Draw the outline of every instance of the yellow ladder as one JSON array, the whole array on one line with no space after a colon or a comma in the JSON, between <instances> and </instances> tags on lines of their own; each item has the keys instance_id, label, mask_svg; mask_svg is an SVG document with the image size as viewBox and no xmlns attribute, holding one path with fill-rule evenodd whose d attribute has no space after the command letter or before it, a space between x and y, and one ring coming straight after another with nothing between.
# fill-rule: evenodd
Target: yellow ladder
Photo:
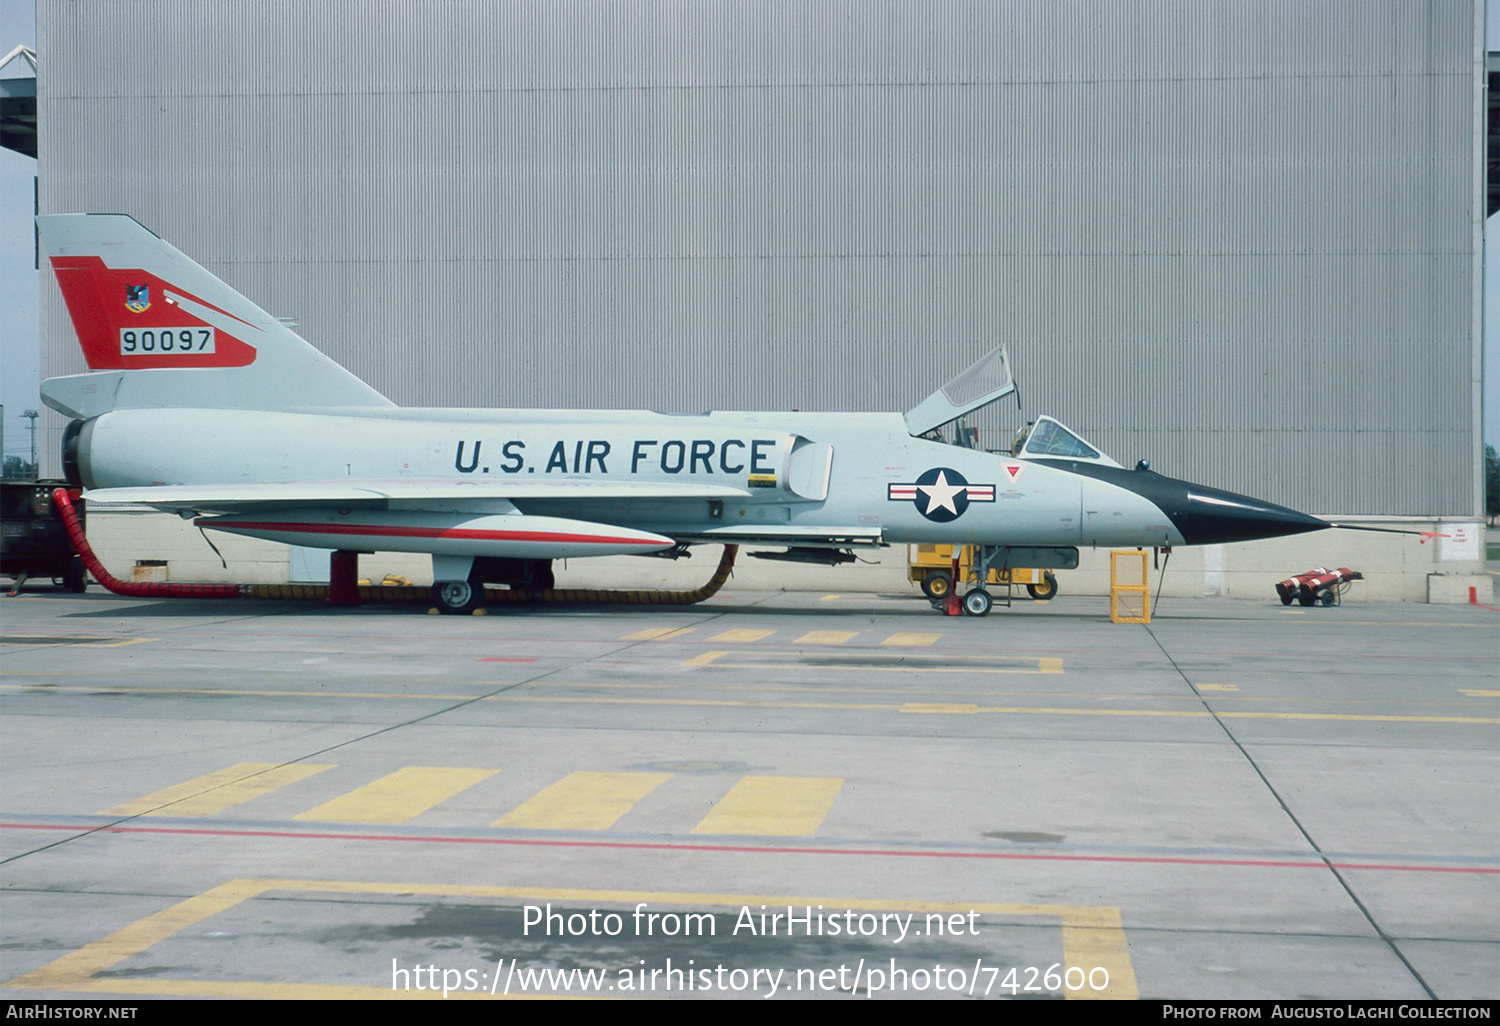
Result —
<instances>
[{"instance_id":1,"label":"yellow ladder","mask_svg":"<svg viewBox=\"0 0 1500 1026\"><path fill-rule=\"evenodd\" d=\"M1144 624L1150 622L1150 605L1149 580L1146 561L1147 553L1143 550L1112 550L1110 554L1110 620L1115 623L1137 623Z\"/></svg>"}]
</instances>

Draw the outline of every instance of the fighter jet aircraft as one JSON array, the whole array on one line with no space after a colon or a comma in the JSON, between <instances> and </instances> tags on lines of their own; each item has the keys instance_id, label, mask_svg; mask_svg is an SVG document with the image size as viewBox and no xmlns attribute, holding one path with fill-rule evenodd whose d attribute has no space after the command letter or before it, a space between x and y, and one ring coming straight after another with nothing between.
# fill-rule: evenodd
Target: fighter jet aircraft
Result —
<instances>
[{"instance_id":1,"label":"fighter jet aircraft","mask_svg":"<svg viewBox=\"0 0 1500 1026\"><path fill-rule=\"evenodd\" d=\"M43 401L72 420L63 436L65 475L92 500L140 503L191 518L202 527L291 544L350 551L406 551L432 554L435 604L446 613L470 612L483 602L485 582L550 588L553 559L624 553L674 554L710 542L768 547L780 558L838 563L856 550L914 542L977 545L976 581L992 567L1076 568L1079 546L1183 546L1270 538L1332 526L1292 509L1118 464L1053 418L1040 417L1008 452L993 453L941 440L940 430L1015 391L1006 353L998 348L906 413L713 412L692 417L639 411L401 409L188 257L126 215L65 214L38 217L41 241L73 322L90 373L45 380ZM981 586L965 595L965 610L980 616L990 608Z\"/></svg>"}]
</instances>

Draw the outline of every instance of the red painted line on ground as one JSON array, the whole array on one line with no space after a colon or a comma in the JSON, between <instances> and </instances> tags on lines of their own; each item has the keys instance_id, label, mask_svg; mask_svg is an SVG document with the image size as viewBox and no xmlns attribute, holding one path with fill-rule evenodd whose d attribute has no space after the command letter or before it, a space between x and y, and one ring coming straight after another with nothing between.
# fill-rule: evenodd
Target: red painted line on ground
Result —
<instances>
[{"instance_id":1,"label":"red painted line on ground","mask_svg":"<svg viewBox=\"0 0 1500 1026\"><path fill-rule=\"evenodd\" d=\"M0 829L35 830L69 830L94 832L294 839L377 841L534 847L589 848L687 852L859 856L922 858L1110 863L1271 868L1320 869L1328 865L1322 861L1267 860L978 852L695 844L653 842L556 840L486 837L434 836L306 832L300 831L193 828L0 823ZM1462 873L1500 875L1500 868L1351 863L1334 862L1333 868L1413 872Z\"/></svg>"},{"instance_id":2,"label":"red painted line on ground","mask_svg":"<svg viewBox=\"0 0 1500 1026\"><path fill-rule=\"evenodd\" d=\"M537 661L537 657L522 658L492 657L482 657L476 661L483 662L522 663L531 663Z\"/></svg>"}]
</instances>

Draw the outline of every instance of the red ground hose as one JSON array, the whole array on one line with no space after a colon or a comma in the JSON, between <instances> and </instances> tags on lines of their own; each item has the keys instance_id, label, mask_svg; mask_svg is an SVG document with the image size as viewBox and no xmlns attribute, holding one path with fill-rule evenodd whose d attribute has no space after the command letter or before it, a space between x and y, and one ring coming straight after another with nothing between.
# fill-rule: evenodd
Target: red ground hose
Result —
<instances>
[{"instance_id":1,"label":"red ground hose","mask_svg":"<svg viewBox=\"0 0 1500 1026\"><path fill-rule=\"evenodd\" d=\"M235 598L245 595L241 585L225 584L176 584L160 582L132 582L122 581L109 574L100 563L89 544L73 504L75 494L64 488L56 488L52 493L53 502L57 507L70 540L87 569L99 584L111 592L122 595L140 597Z\"/></svg>"},{"instance_id":2,"label":"red ground hose","mask_svg":"<svg viewBox=\"0 0 1500 1026\"><path fill-rule=\"evenodd\" d=\"M324 585L175 584L160 582L126 582L112 576L98 560L87 539L72 501L82 493L58 487L51 493L70 540L89 573L106 589L120 595L143 597L326 599L329 588ZM730 576L739 546L726 545L715 573L703 587L690 590L658 591L630 591L583 589L486 589L488 604L521 603L561 604L565 603L686 605L701 602L717 593ZM431 591L425 587L399 587L365 586L358 589L360 601L429 603Z\"/></svg>"}]
</instances>

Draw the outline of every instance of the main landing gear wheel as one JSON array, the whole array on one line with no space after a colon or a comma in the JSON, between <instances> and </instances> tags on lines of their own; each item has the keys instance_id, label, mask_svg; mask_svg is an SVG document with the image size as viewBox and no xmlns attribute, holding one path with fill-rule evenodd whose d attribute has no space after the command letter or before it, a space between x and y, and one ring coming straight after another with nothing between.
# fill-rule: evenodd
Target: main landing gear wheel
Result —
<instances>
[{"instance_id":1,"label":"main landing gear wheel","mask_svg":"<svg viewBox=\"0 0 1500 1026\"><path fill-rule=\"evenodd\" d=\"M921 589L928 598L937 601L947 600L952 588L952 579L948 571L934 570L926 574L921 583Z\"/></svg>"},{"instance_id":2,"label":"main landing gear wheel","mask_svg":"<svg viewBox=\"0 0 1500 1026\"><path fill-rule=\"evenodd\" d=\"M1041 582L1036 584L1029 584L1025 587L1032 599L1045 601L1052 599L1057 593L1058 586L1056 576L1050 572L1044 572Z\"/></svg>"},{"instance_id":3,"label":"main landing gear wheel","mask_svg":"<svg viewBox=\"0 0 1500 1026\"><path fill-rule=\"evenodd\" d=\"M980 588L967 593L962 600L963 607L966 614L973 616L984 616L988 614L992 606L992 600L989 594Z\"/></svg>"},{"instance_id":4,"label":"main landing gear wheel","mask_svg":"<svg viewBox=\"0 0 1500 1026\"><path fill-rule=\"evenodd\" d=\"M439 581L432 586L432 600L441 613L459 615L471 613L483 605L483 585L472 581Z\"/></svg>"}]
</instances>

